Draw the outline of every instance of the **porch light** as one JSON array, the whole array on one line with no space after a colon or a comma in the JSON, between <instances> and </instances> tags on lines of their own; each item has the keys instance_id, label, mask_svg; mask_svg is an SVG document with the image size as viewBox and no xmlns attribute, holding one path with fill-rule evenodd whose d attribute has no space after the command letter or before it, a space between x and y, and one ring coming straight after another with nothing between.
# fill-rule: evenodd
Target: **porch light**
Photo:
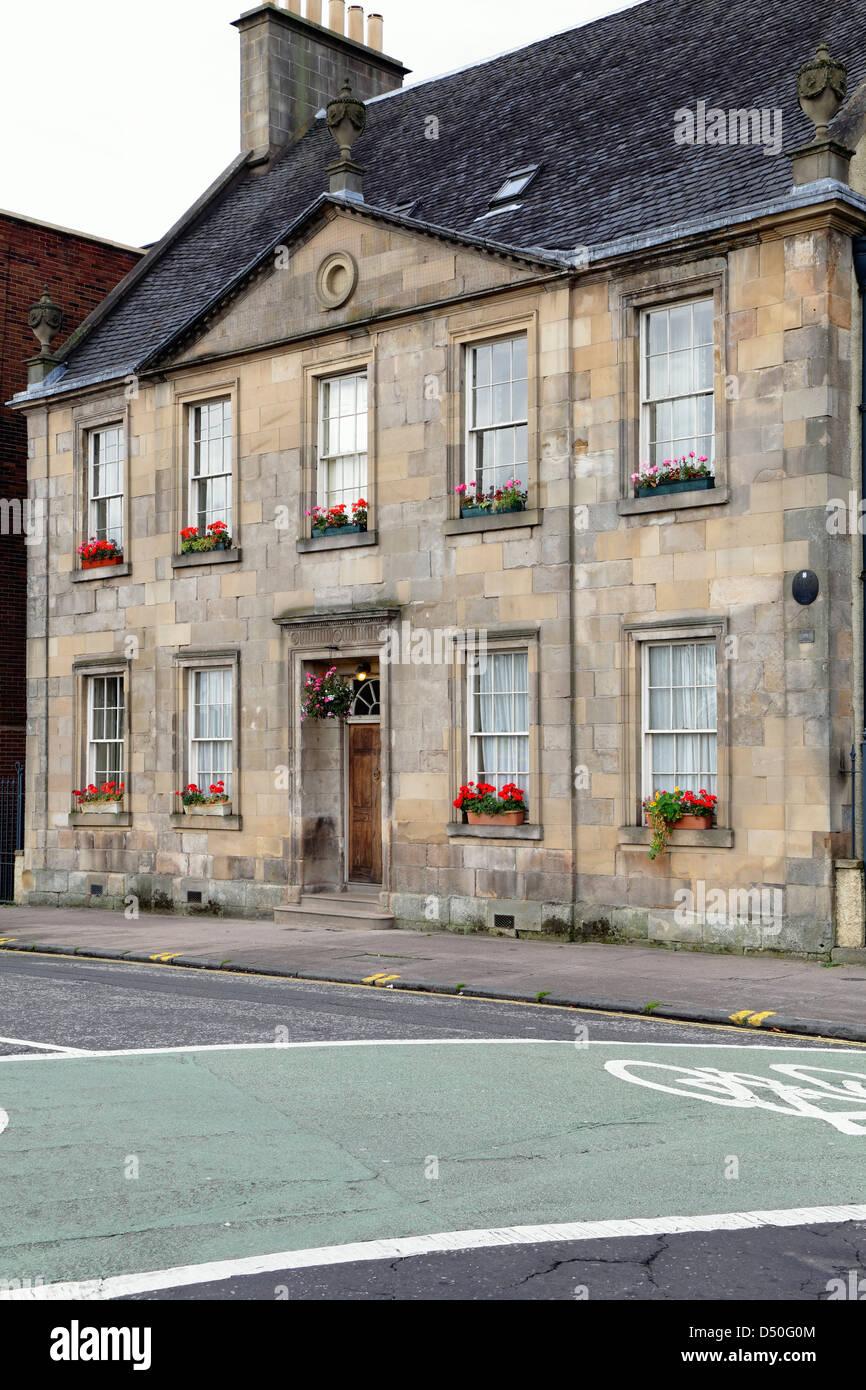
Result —
<instances>
[{"instance_id":1,"label":"porch light","mask_svg":"<svg viewBox=\"0 0 866 1390\"><path fill-rule=\"evenodd\" d=\"M370 667L368 663L362 660L357 667L355 674L355 681L362 682L369 678L370 674Z\"/></svg>"}]
</instances>

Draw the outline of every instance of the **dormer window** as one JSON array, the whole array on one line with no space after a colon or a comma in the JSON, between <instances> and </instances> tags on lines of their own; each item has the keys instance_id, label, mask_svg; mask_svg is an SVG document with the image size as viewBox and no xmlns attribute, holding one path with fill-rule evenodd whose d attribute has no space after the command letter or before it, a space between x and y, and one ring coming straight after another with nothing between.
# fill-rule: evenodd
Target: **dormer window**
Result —
<instances>
[{"instance_id":1,"label":"dormer window","mask_svg":"<svg viewBox=\"0 0 866 1390\"><path fill-rule=\"evenodd\" d=\"M540 165L532 165L509 173L503 183L490 202L490 208L497 208L503 204L510 203L523 194L539 171Z\"/></svg>"}]
</instances>

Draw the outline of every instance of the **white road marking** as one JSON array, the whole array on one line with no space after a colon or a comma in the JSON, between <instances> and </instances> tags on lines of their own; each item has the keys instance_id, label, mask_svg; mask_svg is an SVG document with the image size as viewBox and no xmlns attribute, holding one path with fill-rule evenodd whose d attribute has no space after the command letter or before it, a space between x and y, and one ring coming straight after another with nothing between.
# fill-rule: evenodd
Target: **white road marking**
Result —
<instances>
[{"instance_id":1,"label":"white road marking","mask_svg":"<svg viewBox=\"0 0 866 1390\"><path fill-rule=\"evenodd\" d=\"M51 1054L57 1054L69 1056L81 1056L92 1055L89 1050L9 1037L0 1037L0 1043L4 1043L41 1049Z\"/></svg>"},{"instance_id":2,"label":"white road marking","mask_svg":"<svg viewBox=\"0 0 866 1390\"><path fill-rule=\"evenodd\" d=\"M122 1057L240 1051L285 1051L296 1049L364 1047L459 1046L556 1046L580 1051L587 1047L662 1047L692 1049L706 1048L719 1050L778 1051L798 1051L798 1044L719 1043L704 1043L606 1040L602 1039L584 1040L517 1038L451 1038L399 1039L319 1040L311 1041L244 1043L197 1044L145 1048L114 1049L101 1051L57 1047L51 1055L11 1054L0 1057L0 1064L8 1062L62 1060L69 1058L88 1060ZM864 1049L855 1047L808 1047L804 1044L801 1050L819 1053L864 1055ZM48 1044L27 1043L23 1040L5 1039L27 1046L48 1048Z\"/></svg>"},{"instance_id":3,"label":"white road marking","mask_svg":"<svg viewBox=\"0 0 866 1390\"><path fill-rule=\"evenodd\" d=\"M866 1220L866 1205L856 1205L723 1213L709 1215L636 1218L456 1231L419 1236L361 1242L225 1260L93 1280L73 1281L0 1291L0 1301L106 1300L161 1290L211 1283L243 1276L338 1265L507 1246L682 1234L698 1232L733 1231L861 1221Z\"/></svg>"},{"instance_id":4,"label":"white road marking","mask_svg":"<svg viewBox=\"0 0 866 1390\"><path fill-rule=\"evenodd\" d=\"M9 1117L7 1112L0 1107L0 1135L5 1130L9 1122Z\"/></svg>"}]
</instances>

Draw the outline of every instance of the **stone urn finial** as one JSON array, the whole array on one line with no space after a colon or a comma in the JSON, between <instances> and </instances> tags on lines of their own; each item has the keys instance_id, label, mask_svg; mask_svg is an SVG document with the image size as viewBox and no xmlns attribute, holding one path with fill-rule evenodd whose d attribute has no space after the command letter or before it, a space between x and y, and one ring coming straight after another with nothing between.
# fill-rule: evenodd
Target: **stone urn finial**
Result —
<instances>
[{"instance_id":1,"label":"stone urn finial","mask_svg":"<svg viewBox=\"0 0 866 1390\"><path fill-rule=\"evenodd\" d=\"M39 356L46 358L51 357L49 345L60 329L63 316L61 308L51 300L47 284L40 299L30 307L28 315L28 324L41 346Z\"/></svg>"},{"instance_id":2,"label":"stone urn finial","mask_svg":"<svg viewBox=\"0 0 866 1390\"><path fill-rule=\"evenodd\" d=\"M327 122L328 128L340 151L340 159L346 161L351 160L351 147L365 129L367 116L365 104L353 96L351 86L346 78L339 95L327 105Z\"/></svg>"},{"instance_id":3,"label":"stone urn finial","mask_svg":"<svg viewBox=\"0 0 866 1390\"><path fill-rule=\"evenodd\" d=\"M814 142L827 139L829 123L837 113L845 98L847 87L847 69L844 64L831 58L828 46L824 43L819 43L815 56L801 67L798 76L798 97L800 106L815 126Z\"/></svg>"}]
</instances>

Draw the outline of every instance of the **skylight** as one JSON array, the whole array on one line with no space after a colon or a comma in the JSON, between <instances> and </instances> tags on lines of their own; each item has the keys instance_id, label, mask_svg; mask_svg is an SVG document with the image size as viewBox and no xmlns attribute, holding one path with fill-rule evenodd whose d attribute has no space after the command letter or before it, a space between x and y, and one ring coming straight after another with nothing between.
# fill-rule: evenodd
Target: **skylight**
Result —
<instances>
[{"instance_id":1,"label":"skylight","mask_svg":"<svg viewBox=\"0 0 866 1390\"><path fill-rule=\"evenodd\" d=\"M503 203L510 203L524 192L540 169L540 165L533 165L509 173L503 183L490 202L491 209Z\"/></svg>"}]
</instances>

